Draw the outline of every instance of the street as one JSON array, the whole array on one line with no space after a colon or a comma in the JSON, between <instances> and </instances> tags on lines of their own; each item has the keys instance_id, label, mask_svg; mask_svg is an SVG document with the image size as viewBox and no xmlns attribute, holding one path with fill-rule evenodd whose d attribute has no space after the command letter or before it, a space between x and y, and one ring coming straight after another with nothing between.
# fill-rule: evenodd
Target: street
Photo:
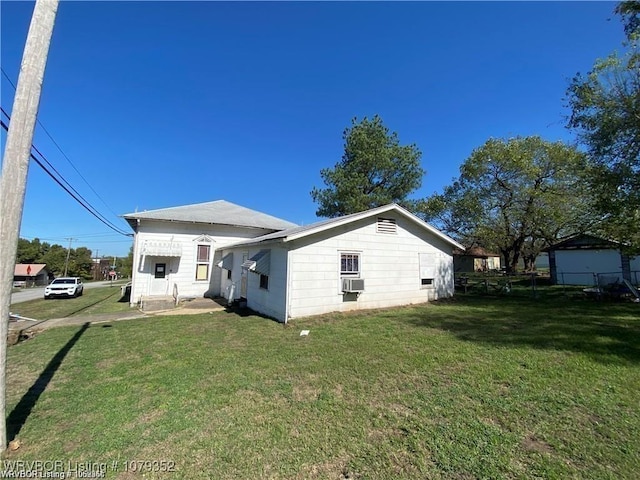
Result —
<instances>
[{"instance_id":1,"label":"street","mask_svg":"<svg viewBox=\"0 0 640 480\"><path fill-rule=\"evenodd\" d=\"M44 287L37 287L33 288L26 288L23 290L11 294L11 304L23 302L36 299L40 299L44 298ZM108 280L106 281L100 281L96 282L84 283L84 288L87 289L102 287L111 285L113 283ZM114 284L122 283L122 281L115 281Z\"/></svg>"}]
</instances>

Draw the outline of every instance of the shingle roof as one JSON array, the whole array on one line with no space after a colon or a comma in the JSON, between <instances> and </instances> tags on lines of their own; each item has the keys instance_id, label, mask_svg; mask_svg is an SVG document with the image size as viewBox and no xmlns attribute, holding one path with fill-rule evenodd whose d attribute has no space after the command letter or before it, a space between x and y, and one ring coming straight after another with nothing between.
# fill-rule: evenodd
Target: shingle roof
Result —
<instances>
[{"instance_id":1,"label":"shingle roof","mask_svg":"<svg viewBox=\"0 0 640 480\"><path fill-rule=\"evenodd\" d=\"M149 219L190 223L217 224L274 230L281 230L295 227L297 224L222 200L209 202L133 213L122 215L135 231L136 227L136 219Z\"/></svg>"},{"instance_id":2,"label":"shingle roof","mask_svg":"<svg viewBox=\"0 0 640 480\"><path fill-rule=\"evenodd\" d=\"M474 246L472 247L468 247L464 250L454 249L453 254L456 255L463 255L477 257L497 257L500 255L489 251L482 247L478 246Z\"/></svg>"},{"instance_id":3,"label":"shingle roof","mask_svg":"<svg viewBox=\"0 0 640 480\"><path fill-rule=\"evenodd\" d=\"M380 214L393 210L401 214L421 227L455 247L465 250L463 246L440 231L403 208L396 204L389 204L362 212L346 215L341 217L324 220L305 226L299 226L265 235L231 245L232 246L240 246L253 245L269 241L274 241L279 240L285 242L323 231L341 225L350 223L361 219Z\"/></svg>"}]
</instances>

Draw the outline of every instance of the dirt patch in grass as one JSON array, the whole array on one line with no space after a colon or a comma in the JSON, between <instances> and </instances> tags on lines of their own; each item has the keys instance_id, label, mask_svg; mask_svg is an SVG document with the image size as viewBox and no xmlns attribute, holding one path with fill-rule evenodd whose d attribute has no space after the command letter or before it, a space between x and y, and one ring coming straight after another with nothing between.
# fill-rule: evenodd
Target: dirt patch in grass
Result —
<instances>
[{"instance_id":1,"label":"dirt patch in grass","mask_svg":"<svg viewBox=\"0 0 640 480\"><path fill-rule=\"evenodd\" d=\"M360 477L348 471L348 457L345 456L332 459L322 463L304 466L295 478L300 480L311 479L354 479Z\"/></svg>"},{"instance_id":2,"label":"dirt patch in grass","mask_svg":"<svg viewBox=\"0 0 640 480\"><path fill-rule=\"evenodd\" d=\"M542 440L536 437L535 434L529 434L522 440L521 445L524 450L531 452L542 454L550 454L555 453L553 449L549 444Z\"/></svg>"}]
</instances>

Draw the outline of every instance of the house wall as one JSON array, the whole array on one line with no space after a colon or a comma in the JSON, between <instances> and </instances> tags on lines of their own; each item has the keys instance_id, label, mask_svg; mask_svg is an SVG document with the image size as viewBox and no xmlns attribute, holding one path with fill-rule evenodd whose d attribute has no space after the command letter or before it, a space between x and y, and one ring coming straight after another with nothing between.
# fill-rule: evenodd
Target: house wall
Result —
<instances>
[{"instance_id":1,"label":"house wall","mask_svg":"<svg viewBox=\"0 0 640 480\"><path fill-rule=\"evenodd\" d=\"M173 295L175 286L179 297L219 296L221 292L221 280L222 270L215 265L221 257L223 246L269 233L270 230L219 225L189 224L178 222L167 222L148 220L141 220L135 237L132 280L131 305L137 304L144 295ZM196 281L197 238L207 234L212 240L209 267L209 279L205 281ZM142 247L146 240L172 242L181 246L183 255L176 257L142 256ZM154 282L154 267L156 263L167 263L167 272L166 287L160 287L158 282Z\"/></svg>"},{"instance_id":2,"label":"house wall","mask_svg":"<svg viewBox=\"0 0 640 480\"><path fill-rule=\"evenodd\" d=\"M221 286L222 297L229 299L231 285L233 285L233 300L237 300L244 296L247 302L247 307L282 322L286 320L286 310L288 250L284 247L271 244L260 247L250 247L224 248L223 255L233 252L233 266L231 272L231 279L228 279L227 270L223 270ZM264 249L270 250L270 270L268 284L268 289L260 288L260 275L242 268L242 263ZM242 292L243 277L246 278L246 292Z\"/></svg>"},{"instance_id":3,"label":"house wall","mask_svg":"<svg viewBox=\"0 0 640 480\"><path fill-rule=\"evenodd\" d=\"M394 212L388 212L383 217L397 219L397 234L380 233L376 231L377 218L373 217L290 243L289 262L289 300L288 317L292 318L338 311L378 308L418 303L453 295L454 289L452 249L450 245ZM340 252L356 252L361 254L361 276L365 281L365 292L358 294L345 294L341 292L340 261ZM422 287L421 280L419 254L431 254L435 264L434 286Z\"/></svg>"}]
</instances>

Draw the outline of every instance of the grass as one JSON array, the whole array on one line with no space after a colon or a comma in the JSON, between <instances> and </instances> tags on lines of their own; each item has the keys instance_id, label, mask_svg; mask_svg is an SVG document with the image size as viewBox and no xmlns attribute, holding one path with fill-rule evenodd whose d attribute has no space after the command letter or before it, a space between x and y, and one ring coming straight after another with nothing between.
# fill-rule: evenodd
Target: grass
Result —
<instances>
[{"instance_id":1,"label":"grass","mask_svg":"<svg viewBox=\"0 0 640 480\"><path fill-rule=\"evenodd\" d=\"M175 472L146 472L146 478L210 479L253 478L312 479L316 478L437 479L508 478L636 478L640 457L640 305L576 300L552 292L548 299L462 295L453 300L397 309L323 316L292 322L286 327L257 316L242 317L226 312L185 317L170 316L74 328L55 328L8 349L8 388L9 436L21 439L23 447L5 457L9 460L58 459L75 462L106 462L107 478L142 478L124 470L125 460L175 461ZM310 329L309 337L299 337L300 329Z\"/></svg>"},{"instance_id":2,"label":"grass","mask_svg":"<svg viewBox=\"0 0 640 480\"><path fill-rule=\"evenodd\" d=\"M120 302L121 290L119 285L115 285L89 289L85 288L82 296L74 298L53 298L49 300L40 299L11 304L10 311L26 317L40 320L70 317L79 315L120 312L130 310L129 302Z\"/></svg>"}]
</instances>

